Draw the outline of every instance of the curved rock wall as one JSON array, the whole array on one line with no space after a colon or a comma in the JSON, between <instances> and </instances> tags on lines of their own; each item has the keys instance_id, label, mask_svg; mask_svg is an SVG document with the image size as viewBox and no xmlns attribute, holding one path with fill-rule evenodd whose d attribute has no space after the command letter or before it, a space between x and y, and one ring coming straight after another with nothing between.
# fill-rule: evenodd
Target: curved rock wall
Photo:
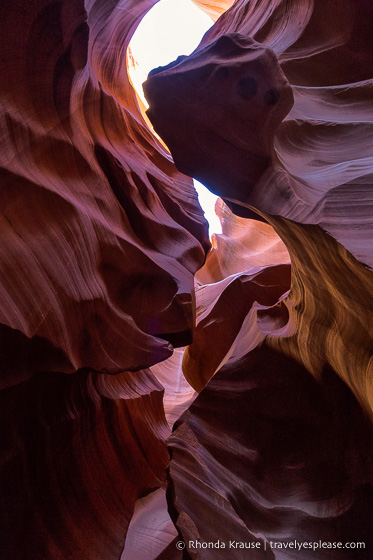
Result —
<instances>
[{"instance_id":1,"label":"curved rock wall","mask_svg":"<svg viewBox=\"0 0 373 560\"><path fill-rule=\"evenodd\" d=\"M137 23L154 2L98 2L34 0L1 6L2 35L1 48L1 189L0 250L2 429L1 474L1 556L5 559L119 559L136 499L163 485L168 458L165 443L168 432L163 409L163 388L146 368L172 355L173 347L190 343L195 316L193 275L202 265L210 245L205 222L191 180L177 172L169 156L144 123L126 74L126 48ZM101 375L119 374L114 378Z\"/></svg>"},{"instance_id":2,"label":"curved rock wall","mask_svg":"<svg viewBox=\"0 0 373 560\"><path fill-rule=\"evenodd\" d=\"M126 72L126 47L135 24L127 11L113 3L91 2L86 13L82 2L29 2L24 9L8 7L3 16L4 25L2 83L2 128L3 148L1 156L3 187L1 191L3 214L1 223L3 244L1 267L1 323L26 335L49 341L62 356L58 363L43 364L45 369L70 373L82 367L113 373L149 366L171 355L172 349L168 341L188 342L193 325L193 274L203 263L208 244L205 225L191 181L176 172L170 159L142 121ZM12 21L16 21L20 31L15 33ZM145 2L139 16L151 5Z\"/></svg>"},{"instance_id":3,"label":"curved rock wall","mask_svg":"<svg viewBox=\"0 0 373 560\"><path fill-rule=\"evenodd\" d=\"M202 179L226 199L218 208L224 232L214 237L211 252L205 223L191 180L177 170L165 147L155 139L143 120L126 72L126 48L137 25L154 0L32 1L2 6L1 117L0 319L2 440L0 477L1 513L0 548L6 560L119 559L137 500L166 485L168 422L172 423L187 406L169 441L168 509L182 539L256 541L261 547L252 552L252 558L310 558L307 551L263 550L271 539L366 541L366 550L319 553L322 559L371 558L370 523L373 514L371 449L373 292L371 153L372 7L369 1L240 0L233 2L194 2L218 20L193 56L149 79L159 85L163 106L150 108L150 115L169 146L179 168ZM181 558L173 543L156 529L152 538L164 541L163 559ZM216 551L184 550L184 558L217 558ZM228 558L248 557L236 550Z\"/></svg>"},{"instance_id":4,"label":"curved rock wall","mask_svg":"<svg viewBox=\"0 0 373 560\"><path fill-rule=\"evenodd\" d=\"M80 373L69 376L58 373L44 373L1 392L1 429L2 453L0 502L1 518L1 556L7 559L64 560L68 558L119 558L124 544L125 536L137 499L165 483L165 470L169 462L165 440L169 433L165 420L162 402L163 389L149 370L134 373L126 372L114 377Z\"/></svg>"},{"instance_id":5,"label":"curved rock wall","mask_svg":"<svg viewBox=\"0 0 373 560\"><path fill-rule=\"evenodd\" d=\"M355 560L370 558L373 543L371 533L372 495L372 430L353 395L332 371L323 370L324 384L317 383L299 363L263 345L256 348L240 359L231 359L214 377L178 422L169 441L171 456L169 496L171 514L181 537L188 545L188 558L199 559L232 558L239 560L247 558L284 560L306 558ZM293 548L295 540L299 543L344 543L339 551L329 547L313 550ZM365 542L366 549L345 550L345 543ZM215 547L200 549L189 546L190 542L214 543ZM249 550L229 542L256 546Z\"/></svg>"},{"instance_id":6,"label":"curved rock wall","mask_svg":"<svg viewBox=\"0 0 373 560\"><path fill-rule=\"evenodd\" d=\"M289 2L236 2L209 32L195 53L150 75L144 89L150 103L148 114L159 134L166 140L178 168L207 184L243 219L256 216L270 224L288 248L292 264L291 283L276 284L275 266L251 270L260 241L251 238L247 270L237 270L245 250L234 237L229 239L230 256L215 257L216 243L204 269L196 275L216 284L199 287L197 295L198 322L193 343L187 348L183 364L185 375L201 394L179 421L170 440L171 457L169 501L173 518L184 541L258 541L259 549L251 553L255 558L307 558L305 550L291 553L285 544L291 540L353 541L359 535L367 550L317 551L319 558L369 558L370 536L372 463L371 450L373 315L371 159L370 155L372 39L366 23L373 20L369 3ZM216 549L195 550L189 547L187 558L216 558ZM276 550L263 548L273 539L284 545ZM231 552L234 558L247 557L247 551ZM267 296L275 298L271 302L263 300L257 289ZM344 414L349 418L348 425L341 430ZM222 279L220 262L228 265ZM259 388L263 382L267 386L262 395ZM248 283L247 272L255 272ZM290 84L294 105L289 97Z\"/></svg>"},{"instance_id":7,"label":"curved rock wall","mask_svg":"<svg viewBox=\"0 0 373 560\"><path fill-rule=\"evenodd\" d=\"M324 365L329 363L351 388L365 409L371 413L373 403L371 362L373 325L372 301L373 289L371 237L372 219L370 137L371 82L369 74L373 60L371 38L366 29L366 21L373 13L364 2L361 10L353 3L346 1L341 21L328 3L316 3L305 10L301 2L275 2L270 8L252 1L246 10L239 1L226 12L192 55L151 73L143 88L150 104L148 115L170 148L176 164L181 170L198 178L223 197L235 212L250 218L255 211L272 225L290 250L293 265L292 290L287 301L290 319L287 332L282 330L270 344L297 359L315 376L320 376ZM351 59L360 61L359 68L342 62L355 44L354 33L360 36L359 44ZM305 80L303 62L306 57L312 77ZM334 70L323 80L320 75L331 64ZM330 25L327 45L323 28L328 21ZM298 94L293 99L293 83ZM349 13L345 27L340 27Z\"/></svg>"}]
</instances>

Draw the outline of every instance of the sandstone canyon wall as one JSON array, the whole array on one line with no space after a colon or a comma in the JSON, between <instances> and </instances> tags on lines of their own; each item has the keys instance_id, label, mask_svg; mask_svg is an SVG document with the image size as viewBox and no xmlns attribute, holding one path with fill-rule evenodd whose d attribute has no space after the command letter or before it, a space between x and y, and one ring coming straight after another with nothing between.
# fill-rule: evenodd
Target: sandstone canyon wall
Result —
<instances>
[{"instance_id":1,"label":"sandstone canyon wall","mask_svg":"<svg viewBox=\"0 0 373 560\"><path fill-rule=\"evenodd\" d=\"M172 152L173 159L145 124L126 72L126 48L136 27L154 0L29 0L0 7L3 30L1 45L1 230L0 275L1 412L0 549L4 560L136 560L136 543L125 549L126 533L131 521L141 526L136 503L151 508L150 493L165 490L174 530L160 528L137 547L149 547L148 560L182 558L248 558L247 550L177 549L174 540L258 542L249 558L369 559L373 551L372 436L373 265L372 228L373 7L367 0L299 0L194 2L217 20L194 54L152 74L144 88L150 102L149 117ZM209 242L206 223L191 180L184 173L199 178L225 199L217 204L224 232ZM365 549L318 550L263 549L272 540L285 543L295 538L301 541L365 541ZM159 556L151 553L151 539L165 543Z\"/></svg>"}]
</instances>

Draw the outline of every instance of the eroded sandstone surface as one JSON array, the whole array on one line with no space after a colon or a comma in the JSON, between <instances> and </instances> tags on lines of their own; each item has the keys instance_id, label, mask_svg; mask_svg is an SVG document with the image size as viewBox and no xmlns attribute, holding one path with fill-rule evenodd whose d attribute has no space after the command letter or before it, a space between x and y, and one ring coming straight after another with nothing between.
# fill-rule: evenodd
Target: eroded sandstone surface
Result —
<instances>
[{"instance_id":1,"label":"eroded sandstone surface","mask_svg":"<svg viewBox=\"0 0 373 560\"><path fill-rule=\"evenodd\" d=\"M261 546L250 552L252 558L309 559L311 551L264 547L272 540L365 542L365 549L319 550L317 558L349 560L372 558L372 404L373 267L372 233L373 8L368 0L194 2L217 20L193 54L151 74L144 88L150 102L149 117L170 149L174 160L145 124L126 72L126 47L140 20L155 2L151 0L28 1L1 6L1 128L0 311L1 384L0 551L4 560L135 560L136 545L147 552L147 560L178 559L248 558L247 550L177 549L176 540L256 542ZM225 199L217 204L223 231L209 242L206 223L188 174L200 179ZM159 528L154 517L166 489L168 505ZM123 548L131 519L133 523L129 547Z\"/></svg>"}]
</instances>

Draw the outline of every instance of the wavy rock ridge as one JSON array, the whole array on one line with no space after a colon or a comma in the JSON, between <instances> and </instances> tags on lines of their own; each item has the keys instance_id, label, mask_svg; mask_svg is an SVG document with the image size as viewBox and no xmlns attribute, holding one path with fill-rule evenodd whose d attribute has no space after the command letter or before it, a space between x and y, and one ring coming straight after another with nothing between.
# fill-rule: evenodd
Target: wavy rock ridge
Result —
<instances>
[{"instance_id":1,"label":"wavy rock ridge","mask_svg":"<svg viewBox=\"0 0 373 560\"><path fill-rule=\"evenodd\" d=\"M0 340L2 354L1 512L0 548L5 560L119 559L130 522L151 524L152 514L141 518L135 501L168 484L168 510L182 540L251 540L261 544L252 558L310 558L307 551L263 550L270 539L365 541L365 550L320 551L320 559L371 559L372 478L371 429L372 397L372 168L370 144L372 115L372 8L369 2L301 0L194 2L218 20L193 55L153 74L147 84L151 117L181 170L200 178L226 200L218 208L224 231L209 244L206 225L191 180L180 172L143 120L125 69L126 51L131 35L154 0L32 1L1 6L2 35L0 132L2 140L1 163ZM182 558L163 512L164 527L137 545L152 554L152 538L164 544L158 560ZM183 558L216 558L215 550L196 552L186 547ZM132 538L121 559L131 560L137 549ZM171 423L187 408L170 438L166 418ZM146 507L162 508L156 496ZM230 558L248 557L236 549Z\"/></svg>"},{"instance_id":2,"label":"wavy rock ridge","mask_svg":"<svg viewBox=\"0 0 373 560\"><path fill-rule=\"evenodd\" d=\"M0 547L3 559L118 558L123 547L126 531L137 498L164 484L167 459L165 440L168 434L162 403L163 388L146 368L172 355L173 345L187 345L194 326L193 275L203 263L209 246L206 225L191 181L177 172L169 157L143 122L125 71L126 50L130 36L151 2L121 5L115 2L44 1L2 5L1 112L1 248L0 263L3 430L1 461L2 522Z\"/></svg>"},{"instance_id":3,"label":"wavy rock ridge","mask_svg":"<svg viewBox=\"0 0 373 560\"><path fill-rule=\"evenodd\" d=\"M178 168L206 182L240 217L265 219L281 237L289 251L292 265L290 293L285 282L269 306L249 282L243 296L244 271L222 281L212 259L218 285L199 287L201 305L195 337L184 358L184 374L201 394L180 421L170 441L172 457L170 502L174 520L184 540L228 541L232 533L238 542L259 539L261 548L253 557L293 558L289 551L264 549L264 543L277 538L284 544L292 538L303 540L352 540L357 534L371 547L369 523L373 509L371 490L372 470L370 419L372 414L372 335L373 331L371 225L371 175L369 145L371 94L371 37L366 34L366 17L371 21L373 14L366 4L343 3L344 13L332 12L331 3L276 2L265 7L261 2L236 3L205 37L201 45L191 56L151 73L144 89L150 104L148 114L159 134L166 140ZM255 270L253 278L268 297L277 285L274 267ZM369 558L368 550L338 552L318 551L319 558ZM215 558L216 551L187 551L191 558ZM342 416L353 409L357 411L348 415L352 424L338 435ZM351 441L361 442L362 448L349 448L347 432L357 430ZM310 448L302 451L293 427ZM324 401L333 412L326 416L318 406ZM302 411L317 410L314 420L304 418ZM270 472L273 464L279 486L272 485ZM316 401L299 404L303 392ZM260 395L258 379L265 379L266 390ZM235 552L233 558L246 557L247 552ZM295 95L292 108L289 82ZM313 392L310 374L317 379ZM327 67L333 70L325 76L321 71ZM289 386L289 371L296 376ZM189 93L184 99L179 93L185 89Z\"/></svg>"}]
</instances>

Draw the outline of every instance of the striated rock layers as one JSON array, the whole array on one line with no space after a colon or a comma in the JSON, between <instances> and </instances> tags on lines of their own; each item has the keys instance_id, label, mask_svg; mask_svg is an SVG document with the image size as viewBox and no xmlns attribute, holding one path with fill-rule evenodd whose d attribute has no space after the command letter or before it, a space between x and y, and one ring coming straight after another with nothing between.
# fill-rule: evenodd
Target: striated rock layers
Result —
<instances>
[{"instance_id":1,"label":"striated rock layers","mask_svg":"<svg viewBox=\"0 0 373 560\"><path fill-rule=\"evenodd\" d=\"M201 394L180 421L170 441L171 457L169 500L173 517L185 541L259 540L255 558L309 558L305 550L291 552L289 548L263 549L270 540L351 541L358 535L366 544L366 550L317 551L317 558L369 558L371 521L373 517L371 431L373 406L372 373L373 336L372 169L371 150L373 37L367 32L367 21L373 22L373 9L366 3L341 2L336 11L332 2L289 2L253 3L238 2L224 14L193 54L151 72L144 88L150 106L147 114L170 149L177 167L209 185L239 216L267 221L281 237L289 252L292 264L290 293L286 290L285 264L280 281L281 265L262 268L237 271L224 280L220 277L219 259L210 260L217 283L197 290L198 322L195 336L184 357L184 375ZM216 551L189 549L190 558L215 558ZM235 552L233 558L246 558L247 551Z\"/></svg>"},{"instance_id":2,"label":"striated rock layers","mask_svg":"<svg viewBox=\"0 0 373 560\"><path fill-rule=\"evenodd\" d=\"M1 406L2 422L0 488L0 549L3 560L116 559L120 556L135 500L164 484L168 457L165 440L169 433L163 412L163 388L147 368L172 355L173 346L185 346L191 341L195 314L193 275L203 263L209 246L206 224L191 181L176 171L170 157L144 124L126 73L126 50L132 31L153 2L58 1L33 0L1 5L2 36L0 133L2 142L1 156L0 281Z\"/></svg>"},{"instance_id":3,"label":"striated rock layers","mask_svg":"<svg viewBox=\"0 0 373 560\"><path fill-rule=\"evenodd\" d=\"M1 6L2 35L0 132L1 136L0 307L1 382L0 549L4 560L119 560L124 549L126 533L138 499L159 511L166 482L169 513L186 547L183 553L176 549L166 515L161 514L167 536L156 526L153 537L165 543L160 558L248 558L247 550L191 549L188 540L259 543L249 558L315 558L309 549L271 548L270 541L364 541L365 549L318 550L316 558L351 560L372 557L372 334L373 330L372 233L372 125L373 9L369 1L299 0L194 2L213 16L222 15L193 54L152 72L145 85L150 119L171 150L177 167L143 120L126 72L126 49L133 31L154 0L22 1ZM197 177L226 200L217 204L224 232L209 243L205 221L191 180L182 173ZM153 516L142 517L138 501L129 551L136 551L137 528ZM186 407L171 437L166 418L171 424ZM158 488L154 500L143 499Z\"/></svg>"}]
</instances>

